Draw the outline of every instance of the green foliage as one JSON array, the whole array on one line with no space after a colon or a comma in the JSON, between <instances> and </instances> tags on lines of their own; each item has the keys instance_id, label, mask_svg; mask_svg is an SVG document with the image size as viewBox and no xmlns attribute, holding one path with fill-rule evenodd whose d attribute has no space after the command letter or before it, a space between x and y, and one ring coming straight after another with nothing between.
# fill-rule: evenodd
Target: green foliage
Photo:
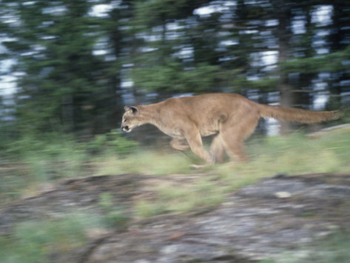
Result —
<instances>
[{"instance_id":1,"label":"green foliage","mask_svg":"<svg viewBox=\"0 0 350 263\"><path fill-rule=\"evenodd\" d=\"M288 72L292 73L299 72L302 68L304 73L313 73L326 71L327 72L340 72L348 69L347 63L343 63L350 59L350 45L346 49L333 53L321 56L301 59L292 60L283 64L283 69Z\"/></svg>"},{"instance_id":2,"label":"green foliage","mask_svg":"<svg viewBox=\"0 0 350 263\"><path fill-rule=\"evenodd\" d=\"M129 217L126 212L124 208L122 206L118 207L114 206L113 198L112 194L108 192L109 193L102 193L100 196L99 200L99 204L102 208L104 211L106 224L110 227L116 228L123 229L128 221L129 221Z\"/></svg>"},{"instance_id":3,"label":"green foliage","mask_svg":"<svg viewBox=\"0 0 350 263\"><path fill-rule=\"evenodd\" d=\"M113 99L115 92L110 88L112 76L106 70L107 64L112 64L93 54L96 43L105 33L102 28L103 22L86 14L94 6L91 2L83 0L72 3L65 1L45 1L41 0L24 4L10 4L3 3L1 8L7 11L13 21L22 21L16 23L7 21L11 26L3 28L3 32L7 37L4 43L10 53L12 58L17 60L16 66L8 71L25 73L18 75L16 80L18 89L15 98L16 105L15 110L19 131L34 132L53 131L58 126L69 132L89 127L93 122L94 116L98 116L102 108L110 106L108 96ZM8 20L1 16L1 20Z\"/></svg>"},{"instance_id":4,"label":"green foliage","mask_svg":"<svg viewBox=\"0 0 350 263\"><path fill-rule=\"evenodd\" d=\"M5 157L15 162L8 164L9 167L0 179L0 193L1 204L20 197L23 195L32 195L36 193L40 184L52 182L64 178L86 175L90 173L85 166L84 163L89 160L89 155L84 143L78 143L70 136L65 136L56 134L46 135L39 139L28 135L6 145ZM125 147L124 145L121 152L125 153ZM119 149L115 145L113 148Z\"/></svg>"},{"instance_id":5,"label":"green foliage","mask_svg":"<svg viewBox=\"0 0 350 263\"><path fill-rule=\"evenodd\" d=\"M144 88L150 91L156 91L180 93L184 93L189 91L199 93L211 91L218 80L219 66L213 66L203 63L196 66L195 68L186 70L182 68L181 63L171 60L163 64L147 68L138 68L133 70L132 77L136 86Z\"/></svg>"},{"instance_id":6,"label":"green foliage","mask_svg":"<svg viewBox=\"0 0 350 263\"><path fill-rule=\"evenodd\" d=\"M198 93L224 91L246 92L251 89L267 92L298 89L311 90L320 72L331 72L333 76L323 77L322 82L330 84L325 88L337 95L348 90L349 73L347 69L349 62L348 30L350 3L338 1L326 3L329 9L329 23L321 35L322 26L312 17L324 6L312 1L302 3L290 1L234 1L184 0L120 1L112 4L110 12L100 16L91 11L98 5L106 2L81 0L77 1L46 1L42 0L27 2L7 0L0 2L0 32L3 37L0 59L13 59L17 63L0 74L15 74L17 87L11 117L16 119L16 133L23 134L30 132L39 133L57 131L57 127L69 133L78 131L100 133L108 127L116 113L121 113L124 95L138 96L146 93L138 91L155 91L161 94ZM122 84L129 77L134 83L134 87L124 88ZM278 62L268 64L272 57L279 55ZM341 101L339 96L333 96L338 106ZM329 50L329 54L317 55L322 50ZM310 104L311 99L306 98L303 103ZM138 101L145 102L141 96ZM299 106L301 101L295 101Z\"/></svg>"},{"instance_id":7,"label":"green foliage","mask_svg":"<svg viewBox=\"0 0 350 263\"><path fill-rule=\"evenodd\" d=\"M57 133L48 133L37 135L35 135L28 133L14 141L10 141L7 146L7 150L10 155L19 156L23 156L29 153L35 153L42 152L46 155L52 157L59 155L67 150L67 147L70 151L74 147L71 142L75 139L69 135L65 135Z\"/></svg>"},{"instance_id":8,"label":"green foliage","mask_svg":"<svg viewBox=\"0 0 350 263\"><path fill-rule=\"evenodd\" d=\"M90 214L70 214L64 218L47 221L26 222L20 224L16 227L14 235L10 237L0 237L0 254L1 262L6 263L19 263L24 262L28 263L49 262L49 256L58 253L65 253L73 249L83 247L87 241L87 231L92 228L102 227L103 226L99 218L95 217Z\"/></svg>"},{"instance_id":9,"label":"green foliage","mask_svg":"<svg viewBox=\"0 0 350 263\"><path fill-rule=\"evenodd\" d=\"M166 207L165 203L159 202L150 202L142 200L138 202L137 202L134 207L136 216L143 218L153 217L154 216L167 213L168 211L166 208Z\"/></svg>"},{"instance_id":10,"label":"green foliage","mask_svg":"<svg viewBox=\"0 0 350 263\"><path fill-rule=\"evenodd\" d=\"M23 195L22 194L21 190L26 189L27 189L31 186L29 186L31 180L26 177L25 175L26 171L22 170L16 170L12 171L8 171L7 173L3 173L1 177L0 178L0 205L2 205L19 198Z\"/></svg>"},{"instance_id":11,"label":"green foliage","mask_svg":"<svg viewBox=\"0 0 350 263\"><path fill-rule=\"evenodd\" d=\"M87 156L86 152L82 145L76 142L72 136L53 133L42 135L41 138L36 136L26 135L17 140L10 142L7 146L7 155L13 160L22 162L28 166L29 173L26 177L31 183L40 182L47 182L65 177L73 177L78 176L82 170L80 163L86 160Z\"/></svg>"},{"instance_id":12,"label":"green foliage","mask_svg":"<svg viewBox=\"0 0 350 263\"><path fill-rule=\"evenodd\" d=\"M298 260L294 263L304 263L308 262L319 263L345 263L349 262L350 254L348 247L350 240L350 234L348 230L344 230L346 231L339 232L332 235L317 243L315 247L311 251L310 255L305 259L301 260Z\"/></svg>"},{"instance_id":13,"label":"green foliage","mask_svg":"<svg viewBox=\"0 0 350 263\"><path fill-rule=\"evenodd\" d=\"M279 80L276 78L267 78L259 80L250 81L248 80L244 77L236 77L232 82L233 90L236 92L244 92L248 88L254 90L258 90L262 92L269 92L274 91Z\"/></svg>"},{"instance_id":14,"label":"green foliage","mask_svg":"<svg viewBox=\"0 0 350 263\"><path fill-rule=\"evenodd\" d=\"M82 156L87 153L112 153L123 155L134 152L138 145L137 142L125 138L122 133L116 130L112 130L111 132L104 134L97 135L91 140L85 143L83 142L77 142L73 136L59 133L46 133L39 136L34 136L29 134L25 135L18 139L10 142L6 145L7 153L11 156L20 156L21 158L32 157L36 155L43 155L45 156L44 160L53 160L62 161L69 158L74 154Z\"/></svg>"},{"instance_id":15,"label":"green foliage","mask_svg":"<svg viewBox=\"0 0 350 263\"><path fill-rule=\"evenodd\" d=\"M89 152L102 154L107 152L112 154L115 153L121 155L129 154L133 152L137 149L138 143L134 141L128 139L123 136L122 137L122 133L116 130L112 130L111 132L104 134L98 135L97 134L93 140L87 143L86 147Z\"/></svg>"},{"instance_id":16,"label":"green foliage","mask_svg":"<svg viewBox=\"0 0 350 263\"><path fill-rule=\"evenodd\" d=\"M311 244L305 247L297 247L303 250L303 256L298 257L293 254L288 255L284 254L280 255L275 261L271 260L263 261L260 263L272 263L276 262L285 263L306 263L310 262L317 263L345 263L349 262L350 252L348 248L348 245L350 241L350 234L348 229L344 229L341 231L337 231L326 237L315 241Z\"/></svg>"},{"instance_id":17,"label":"green foliage","mask_svg":"<svg viewBox=\"0 0 350 263\"><path fill-rule=\"evenodd\" d=\"M7 142L4 146L4 151L3 156L12 161L9 165L9 169L4 172L0 179L0 196L1 204L20 197L24 195L32 195L38 192L40 184L54 182L65 178L92 175L91 167L96 160L97 155L103 158L110 158L111 156L122 159L129 154L133 153L138 147L137 143L124 137L117 131L112 131L104 135L98 135L92 141L86 142L79 142L72 136L57 133L43 134L40 136L33 136L29 134L14 141ZM116 167L114 162L111 166Z\"/></svg>"},{"instance_id":18,"label":"green foliage","mask_svg":"<svg viewBox=\"0 0 350 263\"><path fill-rule=\"evenodd\" d=\"M178 19L185 18L192 15L194 10L202 5L211 2L207 0L198 0L194 1L184 0L176 0L178 1L170 0L154 0L152 1L138 1L135 9L136 13L136 19L143 23L149 27L156 26L163 22L167 19Z\"/></svg>"}]
</instances>

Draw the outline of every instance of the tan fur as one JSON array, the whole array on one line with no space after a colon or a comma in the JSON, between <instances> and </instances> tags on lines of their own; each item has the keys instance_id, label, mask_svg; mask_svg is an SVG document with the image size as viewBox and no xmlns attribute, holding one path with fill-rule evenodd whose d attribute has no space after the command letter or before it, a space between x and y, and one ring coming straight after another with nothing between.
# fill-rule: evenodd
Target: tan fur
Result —
<instances>
[{"instance_id":1,"label":"tan fur","mask_svg":"<svg viewBox=\"0 0 350 263\"><path fill-rule=\"evenodd\" d=\"M138 126L148 123L154 125L166 134L172 137L171 146L178 150L186 150L190 148L194 153L208 163L222 162L226 153L242 162L247 160L243 147L243 142L248 136L252 134L258 123L258 121L261 117L265 118L272 117L280 120L303 123L313 123L336 119L340 117L339 111L321 111L319 112L288 108L282 108L258 104L238 94L220 93L216 93L187 97L173 98L154 104L130 107L126 106L122 121L122 129L127 132ZM211 145L211 149L210 153L202 148L202 136L215 135Z\"/></svg>"}]
</instances>

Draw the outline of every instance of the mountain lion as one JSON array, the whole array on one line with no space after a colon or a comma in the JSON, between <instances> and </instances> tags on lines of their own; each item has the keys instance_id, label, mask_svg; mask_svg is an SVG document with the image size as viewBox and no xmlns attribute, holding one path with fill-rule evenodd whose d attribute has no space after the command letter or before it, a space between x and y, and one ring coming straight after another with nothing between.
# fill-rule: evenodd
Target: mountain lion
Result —
<instances>
[{"instance_id":1,"label":"mountain lion","mask_svg":"<svg viewBox=\"0 0 350 263\"><path fill-rule=\"evenodd\" d=\"M190 148L197 156L209 163L222 162L226 152L230 157L234 157L239 161L243 162L247 160L243 147L243 142L248 136L252 134L261 117L266 118L272 117L284 121L303 123L313 123L336 119L340 117L339 111L308 111L299 109L285 108L263 105L254 102L238 94L222 93L214 93L195 96L172 98L166 100L155 104L135 106L125 106L125 112L122 118L122 123L121 128L126 132L131 132L134 128L147 123L154 125L164 133L172 137L171 146L176 149L183 151ZM215 135L211 145L211 151L209 152L202 148L202 136Z\"/></svg>"}]
</instances>

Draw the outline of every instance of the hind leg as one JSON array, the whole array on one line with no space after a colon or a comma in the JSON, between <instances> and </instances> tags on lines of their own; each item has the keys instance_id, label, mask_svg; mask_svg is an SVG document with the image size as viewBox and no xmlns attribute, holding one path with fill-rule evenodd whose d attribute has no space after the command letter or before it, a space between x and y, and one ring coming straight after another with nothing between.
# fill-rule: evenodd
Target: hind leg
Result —
<instances>
[{"instance_id":1,"label":"hind leg","mask_svg":"<svg viewBox=\"0 0 350 263\"><path fill-rule=\"evenodd\" d=\"M226 150L231 158L231 160L233 159L239 162L247 162L248 160L248 158L245 153L243 141L242 141L235 139L236 140L231 140L227 143L225 143L226 149Z\"/></svg>"},{"instance_id":2,"label":"hind leg","mask_svg":"<svg viewBox=\"0 0 350 263\"><path fill-rule=\"evenodd\" d=\"M225 153L225 149L224 145L222 141L221 135L220 133L214 137L211 146L211 152L215 163L221 163L224 161Z\"/></svg>"},{"instance_id":3,"label":"hind leg","mask_svg":"<svg viewBox=\"0 0 350 263\"><path fill-rule=\"evenodd\" d=\"M237 116L232 120L224 123L221 127L221 135L223 144L226 151L230 156L231 158L235 159L240 162L247 162L248 160L244 150L244 140L252 134L256 127L259 119L256 115L252 114L247 114L241 117Z\"/></svg>"}]
</instances>

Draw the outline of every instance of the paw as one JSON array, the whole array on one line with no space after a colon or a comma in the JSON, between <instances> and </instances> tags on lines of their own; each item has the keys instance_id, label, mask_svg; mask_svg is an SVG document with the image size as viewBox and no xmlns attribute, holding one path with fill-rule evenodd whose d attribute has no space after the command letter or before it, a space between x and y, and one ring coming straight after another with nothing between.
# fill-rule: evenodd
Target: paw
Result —
<instances>
[{"instance_id":1,"label":"paw","mask_svg":"<svg viewBox=\"0 0 350 263\"><path fill-rule=\"evenodd\" d=\"M215 164L217 161L216 155L214 155L214 154L210 152L209 155L210 153L210 158L208 163L211 164Z\"/></svg>"},{"instance_id":2,"label":"paw","mask_svg":"<svg viewBox=\"0 0 350 263\"><path fill-rule=\"evenodd\" d=\"M191 167L189 168L194 169L200 169L204 168L208 166L208 164L200 165L193 164L189 166Z\"/></svg>"}]
</instances>

